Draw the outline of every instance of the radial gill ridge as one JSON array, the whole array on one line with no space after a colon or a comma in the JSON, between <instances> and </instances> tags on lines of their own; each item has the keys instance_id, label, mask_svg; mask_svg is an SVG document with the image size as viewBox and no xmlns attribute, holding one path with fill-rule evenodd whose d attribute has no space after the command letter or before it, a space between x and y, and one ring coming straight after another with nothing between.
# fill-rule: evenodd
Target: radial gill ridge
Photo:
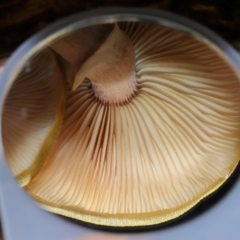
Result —
<instances>
[{"instance_id":1,"label":"radial gill ridge","mask_svg":"<svg viewBox=\"0 0 240 240\"><path fill-rule=\"evenodd\" d=\"M96 213L113 214L138 214L175 209L201 198L220 181L227 178L239 160L240 108L239 79L229 65L212 50L198 41L177 31L163 27L136 23L120 23L120 27L130 38L135 48L136 60L137 91L132 99L125 104L119 105L108 105L101 102L94 96L90 82L86 80L74 91L68 90L64 124L60 135L42 170L27 187L28 191L42 203L54 207L68 209L71 217L75 212L88 211L92 214Z\"/></svg>"}]
</instances>

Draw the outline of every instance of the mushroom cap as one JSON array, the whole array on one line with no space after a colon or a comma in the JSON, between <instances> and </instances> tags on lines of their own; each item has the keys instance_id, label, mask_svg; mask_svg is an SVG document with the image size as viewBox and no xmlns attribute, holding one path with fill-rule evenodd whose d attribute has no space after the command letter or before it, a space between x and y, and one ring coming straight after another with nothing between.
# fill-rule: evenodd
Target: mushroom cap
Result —
<instances>
[{"instance_id":1,"label":"mushroom cap","mask_svg":"<svg viewBox=\"0 0 240 240\"><path fill-rule=\"evenodd\" d=\"M240 110L239 79L235 71L224 58L215 51L198 40L170 28L140 23L120 23L120 27L131 40L135 50L136 64L136 78L137 90L128 102L118 105L105 104L94 95L91 82L85 79L75 91L71 91L71 86L68 87L64 121L60 135L44 166L33 180L26 186L26 190L47 210L76 219L101 225L120 227L127 226L142 226L158 224L180 216L222 185L230 175L238 163L240 154Z\"/></svg>"},{"instance_id":2,"label":"mushroom cap","mask_svg":"<svg viewBox=\"0 0 240 240\"><path fill-rule=\"evenodd\" d=\"M6 98L3 112L2 129L3 143L7 160L10 168L21 184L23 186L30 182L40 169L50 150L59 135L62 123L65 98L64 99L65 91L64 75L59 66L54 52L50 49L46 49L39 53L31 59L30 59L13 84Z\"/></svg>"}]
</instances>

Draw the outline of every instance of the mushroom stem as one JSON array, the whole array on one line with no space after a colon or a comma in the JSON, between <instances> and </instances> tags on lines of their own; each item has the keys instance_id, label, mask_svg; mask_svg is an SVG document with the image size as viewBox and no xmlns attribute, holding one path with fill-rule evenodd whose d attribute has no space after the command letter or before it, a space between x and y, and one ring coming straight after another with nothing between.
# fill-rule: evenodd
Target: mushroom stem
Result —
<instances>
[{"instance_id":1,"label":"mushroom stem","mask_svg":"<svg viewBox=\"0 0 240 240\"><path fill-rule=\"evenodd\" d=\"M105 24L103 25L91 26L74 32L52 43L50 46L57 54L61 56L60 59L61 64L64 71L67 79L70 84L72 84L75 75L79 68L99 47L106 39L109 34L113 29L114 25L110 24Z\"/></svg>"},{"instance_id":2,"label":"mushroom stem","mask_svg":"<svg viewBox=\"0 0 240 240\"><path fill-rule=\"evenodd\" d=\"M93 89L95 96L105 103L112 104L119 104L129 100L132 95L136 89L135 62L135 53L133 45L130 40L120 28L115 24L114 28L105 41L93 55L86 60L77 72L74 80L72 90L75 90L82 82L86 78L90 80L92 84Z\"/></svg>"}]
</instances>

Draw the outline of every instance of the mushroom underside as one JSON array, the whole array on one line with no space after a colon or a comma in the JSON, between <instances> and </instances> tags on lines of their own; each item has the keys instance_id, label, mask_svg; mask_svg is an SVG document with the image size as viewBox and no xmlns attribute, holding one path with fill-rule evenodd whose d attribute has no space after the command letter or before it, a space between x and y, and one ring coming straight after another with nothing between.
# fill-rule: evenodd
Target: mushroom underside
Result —
<instances>
[{"instance_id":1,"label":"mushroom underside","mask_svg":"<svg viewBox=\"0 0 240 240\"><path fill-rule=\"evenodd\" d=\"M72 91L71 81L68 82L63 124L59 137L46 159L43 166L25 188L28 192L48 210L59 214L94 223L111 226L140 226L160 223L179 216L191 208L202 199L215 190L229 177L239 161L240 105L239 78L228 62L206 45L191 37L169 28L139 23L119 23L120 28L132 42L135 53L135 66L136 88L128 100L120 103L113 103L104 102L96 96L91 79L85 78L76 90Z\"/></svg>"},{"instance_id":2,"label":"mushroom underside","mask_svg":"<svg viewBox=\"0 0 240 240\"><path fill-rule=\"evenodd\" d=\"M48 154L59 134L62 123L65 98L65 89L64 76L59 66L54 52L50 49L46 49L29 61L21 72L11 88L6 99L3 111L2 130L3 143L7 160L10 168L13 173L17 178L22 186L27 185L37 173L43 164Z\"/></svg>"}]
</instances>

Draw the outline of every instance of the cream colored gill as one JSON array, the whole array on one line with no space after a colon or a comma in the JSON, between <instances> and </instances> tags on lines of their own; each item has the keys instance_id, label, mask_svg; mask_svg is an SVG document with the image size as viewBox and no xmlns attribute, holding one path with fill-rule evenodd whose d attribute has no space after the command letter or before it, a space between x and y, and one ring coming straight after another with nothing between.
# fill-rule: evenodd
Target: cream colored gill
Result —
<instances>
[{"instance_id":1,"label":"cream colored gill","mask_svg":"<svg viewBox=\"0 0 240 240\"><path fill-rule=\"evenodd\" d=\"M202 199L217 189L229 177L239 160L240 108L239 79L231 67L211 49L195 39L169 28L139 23L120 23L120 28L133 44L135 54L136 88L131 98L123 103L109 104L96 96L91 77L85 78L75 90L71 91L72 85L68 86L64 123L59 137L44 166L35 178L26 187L27 191L48 210L74 218L94 223L111 226L138 226L156 224L178 217L194 206ZM100 71L99 64L91 66L91 71ZM89 61L95 62L94 53Z\"/></svg>"},{"instance_id":2,"label":"cream colored gill","mask_svg":"<svg viewBox=\"0 0 240 240\"><path fill-rule=\"evenodd\" d=\"M49 49L45 49L30 60L14 82L8 94L4 104L2 127L2 134L4 147L6 156L9 166L13 173L18 179L21 185L25 185L34 177L41 167L58 135L62 124L64 104L65 100L65 90L64 75L59 66L54 52Z\"/></svg>"}]
</instances>

